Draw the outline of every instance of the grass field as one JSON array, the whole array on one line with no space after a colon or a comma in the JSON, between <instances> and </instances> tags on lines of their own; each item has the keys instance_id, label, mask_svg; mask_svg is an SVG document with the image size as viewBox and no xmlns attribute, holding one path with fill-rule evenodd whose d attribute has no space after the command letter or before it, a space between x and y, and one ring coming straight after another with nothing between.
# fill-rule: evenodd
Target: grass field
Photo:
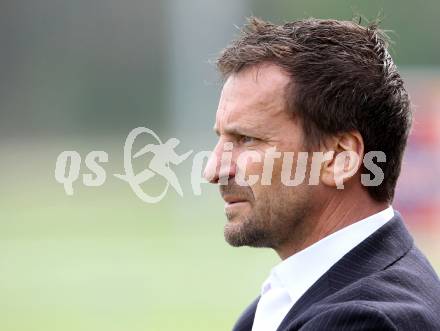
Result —
<instances>
[{"instance_id":1,"label":"grass field","mask_svg":"<svg viewBox=\"0 0 440 331\"><path fill-rule=\"evenodd\" d=\"M160 204L150 205L138 200L127 185L109 178L104 186L99 188L85 188L78 184L73 197L66 196L61 185L54 181L53 172L56 156L61 151L50 145L42 147L16 146L2 149L3 155L9 155L2 164L2 183L0 205L0 331L94 330L116 331L129 330L228 330L244 307L256 294L269 269L278 260L271 251L230 248L223 240L223 205L215 188L207 188L206 195L198 197L188 194L182 199L172 191Z\"/></svg>"},{"instance_id":2,"label":"grass field","mask_svg":"<svg viewBox=\"0 0 440 331\"><path fill-rule=\"evenodd\" d=\"M223 238L223 204L215 187L203 189L205 194L199 197L189 194L182 198L172 192L159 204L149 205L138 200L127 185L109 178L104 186L99 188L87 188L77 185L74 197L65 196L62 186L53 180L53 169L59 149L49 144L42 147L17 146L3 148L2 155L9 155L1 165L2 181L0 207L0 331L67 331L208 330L213 331L230 329L238 314L258 293L262 282L270 269L278 260L273 252L266 250L228 247Z\"/></svg>"}]
</instances>

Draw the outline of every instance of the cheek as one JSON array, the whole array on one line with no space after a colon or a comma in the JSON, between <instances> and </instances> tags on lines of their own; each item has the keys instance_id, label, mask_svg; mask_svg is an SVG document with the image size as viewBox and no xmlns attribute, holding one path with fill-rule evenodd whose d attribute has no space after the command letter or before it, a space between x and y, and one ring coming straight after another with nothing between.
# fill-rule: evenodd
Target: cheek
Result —
<instances>
[{"instance_id":1,"label":"cheek","mask_svg":"<svg viewBox=\"0 0 440 331\"><path fill-rule=\"evenodd\" d=\"M251 175L258 176L260 181L263 170L264 153L257 151L254 150L250 151L244 151L239 153L236 158L236 169L240 172L242 177L244 176L247 177Z\"/></svg>"},{"instance_id":2,"label":"cheek","mask_svg":"<svg viewBox=\"0 0 440 331\"><path fill-rule=\"evenodd\" d=\"M268 203L273 200L281 199L284 192L285 188L281 181L281 170L282 162L278 160L274 160L273 167L269 167L265 170L263 163L261 163L251 168L248 173L250 174L251 172L259 175L259 181L254 185L252 185L252 190L254 191L254 195L260 199L260 200L264 200Z\"/></svg>"},{"instance_id":3,"label":"cheek","mask_svg":"<svg viewBox=\"0 0 440 331\"><path fill-rule=\"evenodd\" d=\"M281 175L283 160L283 154L280 155L282 156L274 160L273 169L272 174L273 184L276 184L281 183L280 178L281 180Z\"/></svg>"}]
</instances>

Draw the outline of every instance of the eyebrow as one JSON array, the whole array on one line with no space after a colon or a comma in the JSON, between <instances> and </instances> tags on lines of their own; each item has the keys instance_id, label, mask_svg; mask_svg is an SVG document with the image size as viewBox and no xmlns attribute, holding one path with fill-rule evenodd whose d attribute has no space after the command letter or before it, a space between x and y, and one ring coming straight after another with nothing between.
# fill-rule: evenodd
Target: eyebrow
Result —
<instances>
[{"instance_id":1,"label":"eyebrow","mask_svg":"<svg viewBox=\"0 0 440 331\"><path fill-rule=\"evenodd\" d=\"M250 129L245 127L242 127L238 125L231 125L231 126L224 129L225 133L228 134L238 136L250 134ZM214 125L213 130L217 135L218 136L220 136L220 133L217 127L215 126Z\"/></svg>"}]
</instances>

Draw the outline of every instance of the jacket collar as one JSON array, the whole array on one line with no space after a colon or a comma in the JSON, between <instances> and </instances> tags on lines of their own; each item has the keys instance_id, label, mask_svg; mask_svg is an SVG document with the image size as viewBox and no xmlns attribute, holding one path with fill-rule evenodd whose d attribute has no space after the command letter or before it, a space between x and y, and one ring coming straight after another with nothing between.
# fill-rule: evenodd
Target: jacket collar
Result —
<instances>
[{"instance_id":1,"label":"jacket collar","mask_svg":"<svg viewBox=\"0 0 440 331\"><path fill-rule=\"evenodd\" d=\"M308 289L298 300L290 310L278 328L279 331L285 329L292 320L307 309L314 303L319 301L358 280L386 268L408 252L413 244L413 239L404 225L400 214L395 211L393 218L348 253L335 264ZM257 297L239 318L232 331L251 331L258 302L261 297Z\"/></svg>"},{"instance_id":2,"label":"jacket collar","mask_svg":"<svg viewBox=\"0 0 440 331\"><path fill-rule=\"evenodd\" d=\"M374 273L385 269L408 252L413 244L413 240L410 234L406 228L399 213L395 211L393 218L378 230L354 248L341 259L331 268L316 282L312 285L294 305L283 320L278 329L282 330L288 325L290 321L310 307L313 303L318 302L345 287L358 280Z\"/></svg>"}]
</instances>

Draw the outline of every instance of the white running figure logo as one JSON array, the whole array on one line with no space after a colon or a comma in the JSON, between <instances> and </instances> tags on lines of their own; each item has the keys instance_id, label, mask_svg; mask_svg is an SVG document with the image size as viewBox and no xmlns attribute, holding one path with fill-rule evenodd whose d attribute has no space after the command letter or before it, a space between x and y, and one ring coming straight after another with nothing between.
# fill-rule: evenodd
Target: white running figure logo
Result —
<instances>
[{"instance_id":1,"label":"white running figure logo","mask_svg":"<svg viewBox=\"0 0 440 331\"><path fill-rule=\"evenodd\" d=\"M127 137L124 147L124 166L125 174L114 174L115 177L128 182L135 193L139 198L145 202L151 203L155 203L161 200L167 192L170 184L180 196L183 196L183 192L176 175L169 166L169 162L175 165L179 164L189 157L193 150L188 151L182 155L178 155L174 150L180 142L177 138L170 138L164 144L161 140L152 130L144 127L139 127L132 130ZM160 195L153 197L145 193L140 186L143 183L155 176L157 173L166 179L167 183L165 188ZM132 156L132 148L136 137L143 133L147 133L153 136L159 144L148 144ZM154 154L147 168L135 175L133 171L132 160L146 154L150 152Z\"/></svg>"}]
</instances>

